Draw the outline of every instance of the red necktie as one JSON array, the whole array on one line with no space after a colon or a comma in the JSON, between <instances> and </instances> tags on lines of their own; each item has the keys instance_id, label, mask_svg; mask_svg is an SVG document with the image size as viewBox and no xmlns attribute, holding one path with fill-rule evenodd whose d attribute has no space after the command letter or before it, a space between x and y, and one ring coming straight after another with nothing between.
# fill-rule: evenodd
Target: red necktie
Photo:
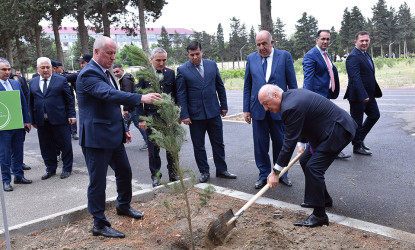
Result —
<instances>
[{"instance_id":1,"label":"red necktie","mask_svg":"<svg viewBox=\"0 0 415 250\"><path fill-rule=\"evenodd\" d=\"M334 94L335 87L335 84L333 71L331 66L326 52L323 52L324 56L327 66L329 70L329 72L331 83L331 89Z\"/></svg>"}]
</instances>

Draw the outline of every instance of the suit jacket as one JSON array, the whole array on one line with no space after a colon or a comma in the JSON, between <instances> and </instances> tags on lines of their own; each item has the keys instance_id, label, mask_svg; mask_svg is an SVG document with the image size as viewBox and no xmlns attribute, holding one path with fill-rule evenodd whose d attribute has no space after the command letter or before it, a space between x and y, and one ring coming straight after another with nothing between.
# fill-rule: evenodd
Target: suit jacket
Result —
<instances>
[{"instance_id":1,"label":"suit jacket","mask_svg":"<svg viewBox=\"0 0 415 250\"><path fill-rule=\"evenodd\" d=\"M245 78L243 100L243 112L250 112L252 119L259 120L264 120L266 112L258 100L258 93L260 88L267 83L263 73L262 62L262 58L258 52L255 52L248 55L245 74ZM291 89L297 89L297 83L292 58L290 53L286 51L273 48L274 52L270 77L268 83L277 85L286 92L287 88ZM278 112L277 114L271 113L272 120L281 120L281 116Z\"/></svg>"},{"instance_id":2,"label":"suit jacket","mask_svg":"<svg viewBox=\"0 0 415 250\"><path fill-rule=\"evenodd\" d=\"M335 89L334 94L329 87L330 83L330 75L329 70L325 61L318 48L315 46L309 51L305 55L302 62L303 66L304 78L303 88L310 90L319 94L329 99L335 99L338 97L340 88L338 72L329 55L327 56L332 64L332 69L334 77L335 85Z\"/></svg>"},{"instance_id":3,"label":"suit jacket","mask_svg":"<svg viewBox=\"0 0 415 250\"><path fill-rule=\"evenodd\" d=\"M348 56L346 60L346 68L348 75L349 80L347 89L345 94L344 99L348 99L351 102L361 102L367 98L382 97L382 92L376 80L375 75L375 67L372 68L365 55L358 49L354 48ZM370 57L373 66L374 64Z\"/></svg>"},{"instance_id":4,"label":"suit jacket","mask_svg":"<svg viewBox=\"0 0 415 250\"><path fill-rule=\"evenodd\" d=\"M126 92L131 93L135 93L135 81L134 77L130 74L129 73L125 73L119 80L120 90ZM131 112L134 111L136 107L135 106L125 105L123 107L124 112L125 111Z\"/></svg>"},{"instance_id":5,"label":"suit jacket","mask_svg":"<svg viewBox=\"0 0 415 250\"><path fill-rule=\"evenodd\" d=\"M188 61L177 69L177 76L176 80L177 88L177 98L178 102L181 107L181 119L189 118L193 120L201 120L210 119L221 114L221 110L228 110L226 94L226 91L219 72L216 62L209 60L203 59L204 77L203 79L196 67L189 61Z\"/></svg>"},{"instance_id":6,"label":"suit jacket","mask_svg":"<svg viewBox=\"0 0 415 250\"><path fill-rule=\"evenodd\" d=\"M160 82L162 92L168 94L170 94L173 100L177 103L176 84L175 74L174 70L173 70L166 67L162 70L163 78ZM141 115L146 116L153 115L156 111L157 110L154 104L141 104L138 108L138 114ZM140 79L137 87L143 89L150 88L151 86L149 82L142 79Z\"/></svg>"},{"instance_id":7,"label":"suit jacket","mask_svg":"<svg viewBox=\"0 0 415 250\"><path fill-rule=\"evenodd\" d=\"M141 101L141 95L136 93L129 93L117 90L110 82L106 75L95 61L91 60L81 71L78 76L76 84L76 91L78 100L79 114L79 142L81 146L95 148L115 148L125 141L125 131L128 131L121 114L120 105L127 105L138 106ZM113 83L116 84L115 79L111 76Z\"/></svg>"},{"instance_id":8,"label":"suit jacket","mask_svg":"<svg viewBox=\"0 0 415 250\"><path fill-rule=\"evenodd\" d=\"M25 97L27 103L28 105L29 99L29 89L25 78L21 77L17 75L11 74L10 77L10 79L14 79L16 81L20 82L21 86L21 88Z\"/></svg>"},{"instance_id":9,"label":"suit jacket","mask_svg":"<svg viewBox=\"0 0 415 250\"><path fill-rule=\"evenodd\" d=\"M29 109L22 89L21 86L20 82L16 81L12 79L9 79L9 81L14 91L15 90L19 90L20 94L20 99L22 111L23 121L25 123L30 123ZM0 91L6 91L6 90L1 83L0 86Z\"/></svg>"},{"instance_id":10,"label":"suit jacket","mask_svg":"<svg viewBox=\"0 0 415 250\"><path fill-rule=\"evenodd\" d=\"M284 133L284 144L278 157L277 164L281 166L287 166L298 141L308 141L314 151L335 152L339 152L354 136L356 131L357 125L351 116L344 110L336 105L331 101L324 97L318 94L305 89L298 89L296 90L289 90L282 94L281 112L282 120L285 126ZM348 132L349 136L339 135L333 132L336 125L340 125L344 130Z\"/></svg>"},{"instance_id":11,"label":"suit jacket","mask_svg":"<svg viewBox=\"0 0 415 250\"><path fill-rule=\"evenodd\" d=\"M53 125L63 125L68 124L68 118L76 118L76 113L73 99L66 78L56 74L52 74L45 96L41 91L39 84L40 80L40 75L29 81L29 88L30 92L29 96L29 104L32 123L39 126L44 126L44 114L47 114L49 122Z\"/></svg>"}]
</instances>

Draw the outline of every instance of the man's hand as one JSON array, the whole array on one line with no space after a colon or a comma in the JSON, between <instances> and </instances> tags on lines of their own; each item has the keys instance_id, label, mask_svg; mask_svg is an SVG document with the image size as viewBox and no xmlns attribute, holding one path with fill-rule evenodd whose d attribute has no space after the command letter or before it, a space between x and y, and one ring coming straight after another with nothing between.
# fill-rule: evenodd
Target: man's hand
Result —
<instances>
[{"instance_id":1,"label":"man's hand","mask_svg":"<svg viewBox=\"0 0 415 250\"><path fill-rule=\"evenodd\" d=\"M369 100L369 98L367 98L362 101L362 102L367 103Z\"/></svg>"},{"instance_id":2,"label":"man's hand","mask_svg":"<svg viewBox=\"0 0 415 250\"><path fill-rule=\"evenodd\" d=\"M272 169L271 172L267 178L267 183L268 183L270 188L272 188L276 187L279 183L279 176L275 174L275 173Z\"/></svg>"},{"instance_id":3,"label":"man's hand","mask_svg":"<svg viewBox=\"0 0 415 250\"><path fill-rule=\"evenodd\" d=\"M141 99L141 103L153 104L154 101L158 101L162 99L161 95L157 93L148 93L150 94L142 95Z\"/></svg>"},{"instance_id":4,"label":"man's hand","mask_svg":"<svg viewBox=\"0 0 415 250\"><path fill-rule=\"evenodd\" d=\"M221 116L224 117L225 117L228 111L229 110L221 110Z\"/></svg>"},{"instance_id":5,"label":"man's hand","mask_svg":"<svg viewBox=\"0 0 415 250\"><path fill-rule=\"evenodd\" d=\"M70 123L71 125L75 123L76 122L76 118L68 118L69 125Z\"/></svg>"},{"instance_id":6,"label":"man's hand","mask_svg":"<svg viewBox=\"0 0 415 250\"><path fill-rule=\"evenodd\" d=\"M147 121L140 121L139 124L139 128L145 130L147 129L146 122Z\"/></svg>"},{"instance_id":7,"label":"man's hand","mask_svg":"<svg viewBox=\"0 0 415 250\"><path fill-rule=\"evenodd\" d=\"M30 132L31 128L31 124L29 123L25 123L24 125L25 131Z\"/></svg>"},{"instance_id":8,"label":"man's hand","mask_svg":"<svg viewBox=\"0 0 415 250\"><path fill-rule=\"evenodd\" d=\"M299 146L298 147L297 155L301 154L305 151L305 147Z\"/></svg>"},{"instance_id":9,"label":"man's hand","mask_svg":"<svg viewBox=\"0 0 415 250\"><path fill-rule=\"evenodd\" d=\"M244 112L244 117L245 121L249 124L251 124L251 117L250 112Z\"/></svg>"},{"instance_id":10,"label":"man's hand","mask_svg":"<svg viewBox=\"0 0 415 250\"><path fill-rule=\"evenodd\" d=\"M185 118L187 119L183 119L182 122L186 125L188 125L192 123L190 118Z\"/></svg>"},{"instance_id":11,"label":"man's hand","mask_svg":"<svg viewBox=\"0 0 415 250\"><path fill-rule=\"evenodd\" d=\"M126 139L126 143L128 143L132 142L132 135L130 131L126 131L128 132L125 132Z\"/></svg>"},{"instance_id":12,"label":"man's hand","mask_svg":"<svg viewBox=\"0 0 415 250\"><path fill-rule=\"evenodd\" d=\"M123 111L123 117L126 117L128 115L128 111Z\"/></svg>"}]
</instances>

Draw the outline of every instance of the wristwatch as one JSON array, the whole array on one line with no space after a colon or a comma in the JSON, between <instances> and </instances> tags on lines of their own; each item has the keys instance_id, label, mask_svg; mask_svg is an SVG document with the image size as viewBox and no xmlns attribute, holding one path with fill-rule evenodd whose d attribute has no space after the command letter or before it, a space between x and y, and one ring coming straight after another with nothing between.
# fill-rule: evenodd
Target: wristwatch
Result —
<instances>
[{"instance_id":1,"label":"wristwatch","mask_svg":"<svg viewBox=\"0 0 415 250\"><path fill-rule=\"evenodd\" d=\"M278 175L282 172L279 170L278 170L274 165L273 170L276 175Z\"/></svg>"}]
</instances>

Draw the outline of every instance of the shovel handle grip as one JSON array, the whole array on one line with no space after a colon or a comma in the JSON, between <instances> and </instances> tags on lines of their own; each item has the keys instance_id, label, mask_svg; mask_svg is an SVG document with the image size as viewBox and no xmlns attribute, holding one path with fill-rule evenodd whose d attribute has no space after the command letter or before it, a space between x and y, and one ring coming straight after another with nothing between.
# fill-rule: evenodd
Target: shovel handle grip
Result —
<instances>
[{"instance_id":1,"label":"shovel handle grip","mask_svg":"<svg viewBox=\"0 0 415 250\"><path fill-rule=\"evenodd\" d=\"M246 209L247 209L260 197L269 189L269 184L267 183L262 189L245 204L227 223L227 227L228 226L234 222L237 218L243 214ZM279 175L279 177L280 177L286 173L299 159L301 157L302 153L298 154L297 154L295 158L289 162L289 164L284 168L283 169Z\"/></svg>"}]
</instances>

